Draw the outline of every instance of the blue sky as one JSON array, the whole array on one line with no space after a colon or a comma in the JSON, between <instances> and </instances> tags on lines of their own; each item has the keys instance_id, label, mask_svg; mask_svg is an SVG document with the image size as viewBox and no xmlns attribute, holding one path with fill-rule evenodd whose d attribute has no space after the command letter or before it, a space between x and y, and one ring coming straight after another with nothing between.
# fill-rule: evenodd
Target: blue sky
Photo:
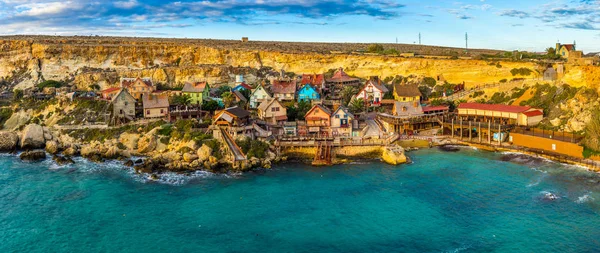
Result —
<instances>
[{"instance_id":1,"label":"blue sky","mask_svg":"<svg viewBox=\"0 0 600 253\"><path fill-rule=\"evenodd\" d=\"M422 44L463 47L465 31L469 34L469 47L514 50L542 51L557 42L570 43L576 40L578 49L588 52L600 52L600 0L558 0L554 1L520 0L421 1L365 0L346 1L342 0L173 0L120 0L116 1L96 0L36 0L0 0L0 34L103 35L127 36L238 39L245 35L252 40L394 43L397 37L399 43L418 43L418 34L422 33Z\"/></svg>"}]
</instances>

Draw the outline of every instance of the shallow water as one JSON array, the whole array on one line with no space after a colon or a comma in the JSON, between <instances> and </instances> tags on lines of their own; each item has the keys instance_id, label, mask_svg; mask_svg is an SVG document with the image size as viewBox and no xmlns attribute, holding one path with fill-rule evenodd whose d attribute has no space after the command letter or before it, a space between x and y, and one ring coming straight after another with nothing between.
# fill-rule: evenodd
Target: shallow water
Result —
<instances>
[{"instance_id":1,"label":"shallow water","mask_svg":"<svg viewBox=\"0 0 600 253\"><path fill-rule=\"evenodd\" d=\"M208 173L197 173L192 176L168 175L159 182L148 181L147 177L136 175L118 163L96 164L80 160L73 166L58 167L49 160L39 163L23 163L13 156L0 155L0 252L335 252L597 252L600 248L600 185L600 175L579 168L513 154L496 154L467 149L449 153L432 148L409 153L413 164L394 167L375 162L359 163L323 168L287 163L267 172L238 175L216 175ZM549 192L558 198L552 201L544 198Z\"/></svg>"}]
</instances>

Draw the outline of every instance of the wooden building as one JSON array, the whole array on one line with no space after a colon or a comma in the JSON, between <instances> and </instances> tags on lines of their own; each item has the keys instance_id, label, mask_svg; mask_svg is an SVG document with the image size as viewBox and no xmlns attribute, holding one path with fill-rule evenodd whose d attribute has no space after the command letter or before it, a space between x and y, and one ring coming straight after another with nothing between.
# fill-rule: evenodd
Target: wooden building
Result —
<instances>
[{"instance_id":1,"label":"wooden building","mask_svg":"<svg viewBox=\"0 0 600 253\"><path fill-rule=\"evenodd\" d=\"M353 136L353 130L358 128L358 122L355 118L353 114L349 112L348 108L340 106L336 111L332 113L331 120L331 124L332 134L335 136L346 136L348 137Z\"/></svg>"},{"instance_id":2,"label":"wooden building","mask_svg":"<svg viewBox=\"0 0 600 253\"><path fill-rule=\"evenodd\" d=\"M169 110L169 100L167 94L155 93L150 94L143 95L143 104L144 118L164 118L168 116Z\"/></svg>"},{"instance_id":3,"label":"wooden building","mask_svg":"<svg viewBox=\"0 0 600 253\"><path fill-rule=\"evenodd\" d=\"M490 121L494 123L509 125L530 126L537 125L543 118L543 110L526 106L519 106L495 104L465 103L461 103L458 107L458 115L463 121L486 122Z\"/></svg>"},{"instance_id":4,"label":"wooden building","mask_svg":"<svg viewBox=\"0 0 600 253\"><path fill-rule=\"evenodd\" d=\"M420 101L422 95L416 84L412 84L400 83L394 85L394 89L393 93L395 101L403 102Z\"/></svg>"},{"instance_id":5,"label":"wooden building","mask_svg":"<svg viewBox=\"0 0 600 253\"><path fill-rule=\"evenodd\" d=\"M292 101L295 99L296 89L297 89L296 80L274 80L271 87L271 91L273 95L273 97L279 100L280 101Z\"/></svg>"},{"instance_id":6,"label":"wooden building","mask_svg":"<svg viewBox=\"0 0 600 253\"><path fill-rule=\"evenodd\" d=\"M131 121L135 119L135 109L136 99L125 89L120 89L118 93L114 96L113 96L111 101L113 108L113 118L119 121Z\"/></svg>"},{"instance_id":7,"label":"wooden building","mask_svg":"<svg viewBox=\"0 0 600 253\"><path fill-rule=\"evenodd\" d=\"M153 84L151 78L120 78L120 87L127 89L132 96L137 99L141 99L143 95L149 94L157 90Z\"/></svg>"},{"instance_id":8,"label":"wooden building","mask_svg":"<svg viewBox=\"0 0 600 253\"><path fill-rule=\"evenodd\" d=\"M239 127L248 125L250 122L250 112L236 106L234 107L226 108L226 109L218 111L213 118L213 124L220 126L233 127Z\"/></svg>"},{"instance_id":9,"label":"wooden building","mask_svg":"<svg viewBox=\"0 0 600 253\"><path fill-rule=\"evenodd\" d=\"M379 78L372 78L366 82L365 85L358 93L355 97L357 98L361 98L370 106L381 106L381 103L385 94L389 91L387 87L383 84Z\"/></svg>"},{"instance_id":10,"label":"wooden building","mask_svg":"<svg viewBox=\"0 0 600 253\"><path fill-rule=\"evenodd\" d=\"M202 105L203 101L209 98L210 96L210 87L207 82L195 82L193 83L185 83L185 84L182 90L182 94L190 97L191 104Z\"/></svg>"},{"instance_id":11,"label":"wooden building","mask_svg":"<svg viewBox=\"0 0 600 253\"><path fill-rule=\"evenodd\" d=\"M277 99L273 98L274 99L267 100L261 103L258 108L258 115L260 119L264 121L268 124L275 125L281 124L287 120L287 111L286 107L281 104Z\"/></svg>"},{"instance_id":12,"label":"wooden building","mask_svg":"<svg viewBox=\"0 0 600 253\"><path fill-rule=\"evenodd\" d=\"M326 135L330 135L331 131L331 120L332 112L327 108L322 105L317 104L308 111L305 116L306 126L308 130L308 133L313 134Z\"/></svg>"}]
</instances>

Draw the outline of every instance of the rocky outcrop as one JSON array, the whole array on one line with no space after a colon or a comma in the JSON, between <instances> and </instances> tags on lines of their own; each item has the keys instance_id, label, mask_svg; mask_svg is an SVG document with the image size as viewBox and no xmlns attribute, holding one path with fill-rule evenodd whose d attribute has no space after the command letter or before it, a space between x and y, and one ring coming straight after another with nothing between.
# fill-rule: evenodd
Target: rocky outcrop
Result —
<instances>
[{"instance_id":1,"label":"rocky outcrop","mask_svg":"<svg viewBox=\"0 0 600 253\"><path fill-rule=\"evenodd\" d=\"M57 141L47 141L45 145L46 151L51 154L56 154L58 153L60 149L59 144Z\"/></svg>"},{"instance_id":2,"label":"rocky outcrop","mask_svg":"<svg viewBox=\"0 0 600 253\"><path fill-rule=\"evenodd\" d=\"M198 160L202 162L207 161L211 155L212 151L212 149L206 145L202 145L197 151Z\"/></svg>"},{"instance_id":3,"label":"rocky outcrop","mask_svg":"<svg viewBox=\"0 0 600 253\"><path fill-rule=\"evenodd\" d=\"M42 160L46 158L46 152L43 150L33 150L31 151L26 151L20 154L19 156L21 160L28 161L37 161Z\"/></svg>"},{"instance_id":4,"label":"rocky outcrop","mask_svg":"<svg viewBox=\"0 0 600 253\"><path fill-rule=\"evenodd\" d=\"M140 153L147 153L151 152L155 150L157 145L157 139L155 135L154 137L154 134L150 132L139 139L137 143L137 151Z\"/></svg>"},{"instance_id":5,"label":"rocky outcrop","mask_svg":"<svg viewBox=\"0 0 600 253\"><path fill-rule=\"evenodd\" d=\"M9 119L4 123L4 129L10 130L13 131L18 129L22 126L23 126L29 121L31 117L30 113L29 113L25 111L19 111L14 113L13 113Z\"/></svg>"},{"instance_id":6,"label":"rocky outcrop","mask_svg":"<svg viewBox=\"0 0 600 253\"><path fill-rule=\"evenodd\" d=\"M12 151L16 149L18 145L19 137L16 133L12 132L6 132L2 131L1 133L0 131L0 152Z\"/></svg>"},{"instance_id":7,"label":"rocky outcrop","mask_svg":"<svg viewBox=\"0 0 600 253\"><path fill-rule=\"evenodd\" d=\"M67 156L54 155L53 158L52 158L55 163L59 165L64 165L73 164L75 163L73 159Z\"/></svg>"},{"instance_id":8,"label":"rocky outcrop","mask_svg":"<svg viewBox=\"0 0 600 253\"><path fill-rule=\"evenodd\" d=\"M399 146L388 146L390 147L385 147L382 153L382 157L383 161L391 165L397 165L405 163L408 161L403 148Z\"/></svg>"},{"instance_id":9,"label":"rocky outcrop","mask_svg":"<svg viewBox=\"0 0 600 253\"><path fill-rule=\"evenodd\" d=\"M43 148L45 144L44 130L42 126L35 124L27 125L23 131L20 143L22 149L32 149Z\"/></svg>"}]
</instances>

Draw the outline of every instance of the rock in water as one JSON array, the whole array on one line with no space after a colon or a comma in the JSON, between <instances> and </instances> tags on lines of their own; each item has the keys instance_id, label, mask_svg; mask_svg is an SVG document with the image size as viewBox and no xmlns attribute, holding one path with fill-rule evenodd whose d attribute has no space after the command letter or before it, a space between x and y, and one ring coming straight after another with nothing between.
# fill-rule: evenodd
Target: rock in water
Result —
<instances>
[{"instance_id":1,"label":"rock in water","mask_svg":"<svg viewBox=\"0 0 600 253\"><path fill-rule=\"evenodd\" d=\"M19 157L22 159L20 160L29 161L35 161L42 160L46 158L46 152L43 150L35 150L31 151L28 151L21 153Z\"/></svg>"},{"instance_id":2,"label":"rock in water","mask_svg":"<svg viewBox=\"0 0 600 253\"><path fill-rule=\"evenodd\" d=\"M407 162L407 158L405 155L404 149L401 147L397 146L394 146L390 147L385 147L382 154L382 158L385 162L389 164L394 165L402 164Z\"/></svg>"},{"instance_id":3,"label":"rock in water","mask_svg":"<svg viewBox=\"0 0 600 253\"><path fill-rule=\"evenodd\" d=\"M13 132L0 132L0 151L12 151L16 149L18 144L19 138L17 134Z\"/></svg>"},{"instance_id":4,"label":"rock in water","mask_svg":"<svg viewBox=\"0 0 600 253\"><path fill-rule=\"evenodd\" d=\"M132 160L127 160L124 164L124 166L133 167L134 163Z\"/></svg>"},{"instance_id":5,"label":"rock in water","mask_svg":"<svg viewBox=\"0 0 600 253\"><path fill-rule=\"evenodd\" d=\"M62 165L73 164L76 162L69 157L62 156L56 155L54 155L52 159L57 163L55 164Z\"/></svg>"},{"instance_id":6,"label":"rock in water","mask_svg":"<svg viewBox=\"0 0 600 253\"><path fill-rule=\"evenodd\" d=\"M21 148L26 149L34 149L43 148L45 144L44 132L42 126L35 124L29 124L31 125L27 125L23 131L20 144L21 144Z\"/></svg>"},{"instance_id":7,"label":"rock in water","mask_svg":"<svg viewBox=\"0 0 600 253\"><path fill-rule=\"evenodd\" d=\"M59 150L59 145L57 141L47 141L45 145L46 147L46 151L51 154L57 154Z\"/></svg>"}]
</instances>

